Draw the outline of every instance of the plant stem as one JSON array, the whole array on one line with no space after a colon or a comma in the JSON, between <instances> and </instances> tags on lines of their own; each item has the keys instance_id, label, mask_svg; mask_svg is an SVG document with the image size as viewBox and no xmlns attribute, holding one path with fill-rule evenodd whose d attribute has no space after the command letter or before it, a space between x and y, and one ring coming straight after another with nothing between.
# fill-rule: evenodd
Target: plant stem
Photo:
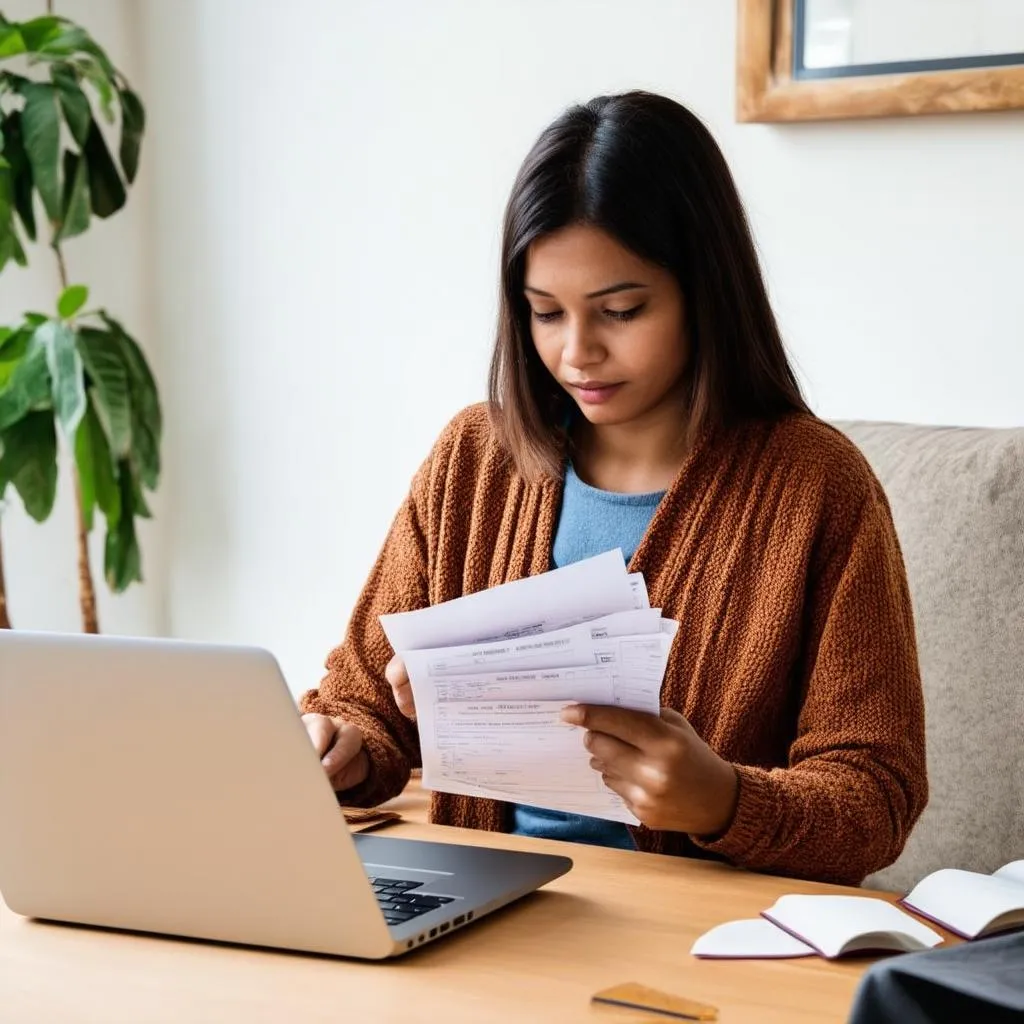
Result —
<instances>
[{"instance_id":1,"label":"plant stem","mask_svg":"<svg viewBox=\"0 0 1024 1024\"><path fill-rule=\"evenodd\" d=\"M6 590L3 561L2 542L0 538L0 629L10 629L12 628L8 613L6 594Z\"/></svg>"},{"instance_id":2,"label":"plant stem","mask_svg":"<svg viewBox=\"0 0 1024 1024\"><path fill-rule=\"evenodd\" d=\"M54 244L53 247L57 261L62 290L66 290L68 286L68 277L65 263L62 251L59 244Z\"/></svg>"},{"instance_id":3,"label":"plant stem","mask_svg":"<svg viewBox=\"0 0 1024 1024\"><path fill-rule=\"evenodd\" d=\"M83 506L81 485L77 467L73 471L76 501L78 542L78 563L80 606L83 633L98 634L99 630L95 591L91 570L88 545L88 535Z\"/></svg>"},{"instance_id":4,"label":"plant stem","mask_svg":"<svg viewBox=\"0 0 1024 1024\"><path fill-rule=\"evenodd\" d=\"M95 634L99 632L96 597L91 568L88 544L88 533L83 504L81 483L77 467L73 465L72 471L76 498L78 552L79 596L83 632ZM62 292L68 288L68 276L62 250L57 243L53 247L57 260Z\"/></svg>"}]
</instances>

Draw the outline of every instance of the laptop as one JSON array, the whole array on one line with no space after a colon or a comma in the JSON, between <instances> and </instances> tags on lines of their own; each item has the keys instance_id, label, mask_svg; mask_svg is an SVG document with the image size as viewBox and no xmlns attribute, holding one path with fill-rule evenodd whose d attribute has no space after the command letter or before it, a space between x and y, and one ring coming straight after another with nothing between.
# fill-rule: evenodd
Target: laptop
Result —
<instances>
[{"instance_id":1,"label":"laptop","mask_svg":"<svg viewBox=\"0 0 1024 1024\"><path fill-rule=\"evenodd\" d=\"M567 857L351 833L274 657L263 649L163 640L0 631L0 892L12 912L38 919L366 959L383 959L408 952L473 922L561 876L573 866Z\"/></svg>"}]
</instances>

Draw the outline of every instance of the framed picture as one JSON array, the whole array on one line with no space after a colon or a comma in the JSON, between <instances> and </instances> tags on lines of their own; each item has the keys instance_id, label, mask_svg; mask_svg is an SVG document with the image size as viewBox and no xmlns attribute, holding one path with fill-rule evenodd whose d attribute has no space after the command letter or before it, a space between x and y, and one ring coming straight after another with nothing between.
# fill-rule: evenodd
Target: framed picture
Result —
<instances>
[{"instance_id":1,"label":"framed picture","mask_svg":"<svg viewBox=\"0 0 1024 1024\"><path fill-rule=\"evenodd\" d=\"M737 45L737 119L748 123L910 115L1024 108L1024 0L738 0Z\"/></svg>"}]
</instances>

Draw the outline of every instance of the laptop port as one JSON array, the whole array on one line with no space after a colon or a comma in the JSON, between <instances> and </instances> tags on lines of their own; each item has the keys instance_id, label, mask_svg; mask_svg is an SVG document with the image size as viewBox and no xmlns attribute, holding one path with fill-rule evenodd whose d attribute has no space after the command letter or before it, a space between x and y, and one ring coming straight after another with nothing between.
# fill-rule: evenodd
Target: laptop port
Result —
<instances>
[{"instance_id":1,"label":"laptop port","mask_svg":"<svg viewBox=\"0 0 1024 1024\"><path fill-rule=\"evenodd\" d=\"M450 926L449 923L445 922L440 925L439 930L442 934L449 930Z\"/></svg>"},{"instance_id":2,"label":"laptop port","mask_svg":"<svg viewBox=\"0 0 1024 1024\"><path fill-rule=\"evenodd\" d=\"M407 943L407 949L411 949L414 945L414 941L410 939Z\"/></svg>"},{"instance_id":3,"label":"laptop port","mask_svg":"<svg viewBox=\"0 0 1024 1024\"><path fill-rule=\"evenodd\" d=\"M465 915L459 915L454 919L453 923L453 927L457 927L465 923L466 918Z\"/></svg>"},{"instance_id":4,"label":"laptop port","mask_svg":"<svg viewBox=\"0 0 1024 1024\"><path fill-rule=\"evenodd\" d=\"M467 913L466 918L467 922L472 921L474 917L474 913L471 911Z\"/></svg>"},{"instance_id":5,"label":"laptop port","mask_svg":"<svg viewBox=\"0 0 1024 1024\"><path fill-rule=\"evenodd\" d=\"M430 930L429 934L430 938L432 938L436 937L438 933L438 929L435 927Z\"/></svg>"}]
</instances>

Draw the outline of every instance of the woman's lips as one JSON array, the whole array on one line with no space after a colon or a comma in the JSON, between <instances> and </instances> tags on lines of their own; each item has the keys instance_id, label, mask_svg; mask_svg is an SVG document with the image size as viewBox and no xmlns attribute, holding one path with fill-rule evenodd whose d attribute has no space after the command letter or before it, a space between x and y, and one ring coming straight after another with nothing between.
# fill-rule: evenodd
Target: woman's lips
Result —
<instances>
[{"instance_id":1,"label":"woman's lips","mask_svg":"<svg viewBox=\"0 0 1024 1024\"><path fill-rule=\"evenodd\" d=\"M580 384L570 384L571 388L577 393L582 401L587 404L601 404L611 399L622 387L623 383L587 382Z\"/></svg>"}]
</instances>

